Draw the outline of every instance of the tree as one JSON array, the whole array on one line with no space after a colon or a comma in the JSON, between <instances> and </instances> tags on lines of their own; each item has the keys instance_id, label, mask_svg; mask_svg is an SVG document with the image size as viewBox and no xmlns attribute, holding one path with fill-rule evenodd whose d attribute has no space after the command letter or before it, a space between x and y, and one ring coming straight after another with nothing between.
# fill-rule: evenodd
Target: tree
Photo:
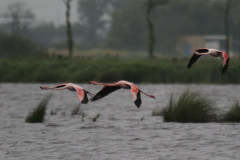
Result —
<instances>
[{"instance_id":1,"label":"tree","mask_svg":"<svg viewBox=\"0 0 240 160\"><path fill-rule=\"evenodd\" d=\"M112 20L110 29L106 35L105 44L107 47L116 49L133 50L145 50L146 46L146 38L147 40L146 33L146 29L145 13L141 11L146 7L143 5L145 0L131 0L126 4L124 8L112 13Z\"/></svg>"},{"instance_id":2,"label":"tree","mask_svg":"<svg viewBox=\"0 0 240 160\"><path fill-rule=\"evenodd\" d=\"M72 0L63 0L64 4L65 2L66 8L66 31L68 39L67 41L69 54L69 57L72 58L73 52L73 46L74 44L72 36L72 30L70 20L70 4Z\"/></svg>"},{"instance_id":3,"label":"tree","mask_svg":"<svg viewBox=\"0 0 240 160\"><path fill-rule=\"evenodd\" d=\"M147 1L146 18L148 26L149 34L149 40L148 45L149 57L152 58L153 58L153 52L155 43L154 30L154 26L152 21L151 20L151 16L150 18L151 13L156 6L165 4L169 1L167 0L147 0Z\"/></svg>"},{"instance_id":4,"label":"tree","mask_svg":"<svg viewBox=\"0 0 240 160\"><path fill-rule=\"evenodd\" d=\"M232 0L227 0L226 2L226 6L224 14L225 16L224 20L225 28L226 42L226 53L229 53L229 47L230 49L229 45L230 43L229 28L229 14L231 7Z\"/></svg>"},{"instance_id":5,"label":"tree","mask_svg":"<svg viewBox=\"0 0 240 160\"><path fill-rule=\"evenodd\" d=\"M94 44L98 42L99 42L99 33L103 32L105 27L106 21L103 17L109 11L108 4L109 0L79 0L78 3L78 10L80 23L83 27L85 30L85 34L86 32L84 39L86 43L90 43Z\"/></svg>"},{"instance_id":6,"label":"tree","mask_svg":"<svg viewBox=\"0 0 240 160\"><path fill-rule=\"evenodd\" d=\"M24 37L19 34L13 33L9 34L9 33L0 32L0 57L21 57L38 56L43 55L44 52L35 42L28 38Z\"/></svg>"},{"instance_id":7,"label":"tree","mask_svg":"<svg viewBox=\"0 0 240 160\"><path fill-rule=\"evenodd\" d=\"M5 14L4 12L3 18L9 19L11 20L10 25L12 32L19 33L19 31L25 27L27 27L33 20L35 16L34 15L30 9L27 9L25 3L21 2L17 2L10 4L7 8L7 10Z\"/></svg>"}]
</instances>

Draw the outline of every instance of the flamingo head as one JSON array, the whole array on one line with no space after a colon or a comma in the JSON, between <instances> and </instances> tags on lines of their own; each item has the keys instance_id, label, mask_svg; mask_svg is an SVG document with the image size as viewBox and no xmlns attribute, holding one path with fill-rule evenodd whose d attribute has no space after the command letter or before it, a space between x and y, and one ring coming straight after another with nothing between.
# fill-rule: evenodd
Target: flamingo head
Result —
<instances>
[{"instance_id":1,"label":"flamingo head","mask_svg":"<svg viewBox=\"0 0 240 160\"><path fill-rule=\"evenodd\" d=\"M96 85L98 83L95 81L90 81L89 84L92 84Z\"/></svg>"},{"instance_id":2,"label":"flamingo head","mask_svg":"<svg viewBox=\"0 0 240 160\"><path fill-rule=\"evenodd\" d=\"M45 86L38 86L42 89L41 90L45 89L46 90L49 88Z\"/></svg>"},{"instance_id":3,"label":"flamingo head","mask_svg":"<svg viewBox=\"0 0 240 160\"><path fill-rule=\"evenodd\" d=\"M148 96L155 99L156 99L155 96L151 95Z\"/></svg>"}]
</instances>

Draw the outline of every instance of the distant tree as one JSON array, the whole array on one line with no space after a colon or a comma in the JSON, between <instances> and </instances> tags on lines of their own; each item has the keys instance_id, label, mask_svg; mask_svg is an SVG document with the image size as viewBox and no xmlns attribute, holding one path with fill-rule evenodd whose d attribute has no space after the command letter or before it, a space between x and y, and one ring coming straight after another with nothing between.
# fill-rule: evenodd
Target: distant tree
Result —
<instances>
[{"instance_id":1,"label":"distant tree","mask_svg":"<svg viewBox=\"0 0 240 160\"><path fill-rule=\"evenodd\" d=\"M26 8L26 4L22 2L14 2L7 7L7 11L3 14L3 18L8 19L10 19L10 25L12 32L14 32L19 33L20 29L21 29L28 26L34 19L35 16L34 15L31 10Z\"/></svg>"},{"instance_id":2,"label":"distant tree","mask_svg":"<svg viewBox=\"0 0 240 160\"><path fill-rule=\"evenodd\" d=\"M226 42L226 53L229 53L230 43L229 27L229 12L230 14L232 0L227 0L226 2L226 6L224 15L225 15L224 21L225 27Z\"/></svg>"},{"instance_id":3,"label":"distant tree","mask_svg":"<svg viewBox=\"0 0 240 160\"><path fill-rule=\"evenodd\" d=\"M154 8L150 15L151 21L154 22L154 36L155 40L154 51L164 54L176 54L176 46L183 36L194 35L204 36L205 35L216 35L225 34L224 25L224 12L226 1L222 1L221 13L215 5L217 1L207 0L170 0L166 7ZM141 50L146 50L148 46L149 34L148 24L146 20L146 9L147 5L146 0L131 0L116 11L113 11L112 16L111 26L104 40L106 47L110 47L114 49ZM240 22L239 18L240 12L239 8L240 4L240 0L232 0L231 11L229 15L229 23L233 25L229 25L229 31L234 39L240 40L240 33L239 26Z\"/></svg>"},{"instance_id":4,"label":"distant tree","mask_svg":"<svg viewBox=\"0 0 240 160\"><path fill-rule=\"evenodd\" d=\"M214 2L216 3L214 7L215 7L220 11L222 12L223 10L224 15L223 19L224 29L226 39L225 46L225 50L228 54L230 50L230 23L233 21L230 21L230 13L234 7L233 6L233 2L236 7L238 3L235 3L238 1L230 0L222 0Z\"/></svg>"},{"instance_id":5,"label":"distant tree","mask_svg":"<svg viewBox=\"0 0 240 160\"><path fill-rule=\"evenodd\" d=\"M66 8L66 31L68 39L67 42L68 45L69 57L72 58L73 52L73 46L74 44L72 36L72 31L70 19L70 11L71 7L70 9L70 4L72 0L63 0L64 4L65 2Z\"/></svg>"},{"instance_id":6,"label":"distant tree","mask_svg":"<svg viewBox=\"0 0 240 160\"><path fill-rule=\"evenodd\" d=\"M88 43L92 43L93 44L99 42L99 33L103 32L105 27L106 21L104 18L104 15L109 12L108 4L109 0L79 0L78 3L78 10L80 23L83 27L85 30L85 34L84 41Z\"/></svg>"},{"instance_id":7,"label":"distant tree","mask_svg":"<svg viewBox=\"0 0 240 160\"><path fill-rule=\"evenodd\" d=\"M106 47L112 48L114 49L135 50L144 50L146 49L146 45L147 33L146 35L147 27L145 17L145 12L142 12L145 8L144 4L145 0L132 0L127 3L123 9L120 9L112 14L112 20L110 29L107 34L106 36L105 43Z\"/></svg>"},{"instance_id":8,"label":"distant tree","mask_svg":"<svg viewBox=\"0 0 240 160\"><path fill-rule=\"evenodd\" d=\"M153 58L153 54L155 42L154 31L154 25L152 21L150 16L152 11L153 11L153 9L159 5L167 4L168 0L147 0L147 1L146 18L148 26L149 34L149 38L148 47L149 57L152 58Z\"/></svg>"},{"instance_id":9,"label":"distant tree","mask_svg":"<svg viewBox=\"0 0 240 160\"><path fill-rule=\"evenodd\" d=\"M0 57L22 57L36 56L43 55L44 52L35 42L28 38L24 37L19 34L15 33L10 33L12 34L0 32Z\"/></svg>"}]
</instances>

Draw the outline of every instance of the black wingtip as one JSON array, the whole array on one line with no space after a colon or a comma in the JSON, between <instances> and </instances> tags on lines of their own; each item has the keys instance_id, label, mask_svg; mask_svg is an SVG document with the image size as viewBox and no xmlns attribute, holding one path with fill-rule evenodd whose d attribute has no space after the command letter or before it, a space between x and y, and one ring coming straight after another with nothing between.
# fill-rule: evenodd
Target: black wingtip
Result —
<instances>
[{"instance_id":1,"label":"black wingtip","mask_svg":"<svg viewBox=\"0 0 240 160\"><path fill-rule=\"evenodd\" d=\"M89 81L89 86L91 83L91 81Z\"/></svg>"},{"instance_id":2,"label":"black wingtip","mask_svg":"<svg viewBox=\"0 0 240 160\"><path fill-rule=\"evenodd\" d=\"M140 90L137 94L137 98L134 102L138 109L139 108L140 108L142 101L141 102Z\"/></svg>"},{"instance_id":3,"label":"black wingtip","mask_svg":"<svg viewBox=\"0 0 240 160\"><path fill-rule=\"evenodd\" d=\"M230 58L228 58L225 65L222 70L222 75L227 71L228 67L229 65L230 67L229 62Z\"/></svg>"},{"instance_id":4,"label":"black wingtip","mask_svg":"<svg viewBox=\"0 0 240 160\"><path fill-rule=\"evenodd\" d=\"M87 91L84 90L84 99L80 102L83 104L87 104L89 101L87 95Z\"/></svg>"},{"instance_id":5,"label":"black wingtip","mask_svg":"<svg viewBox=\"0 0 240 160\"><path fill-rule=\"evenodd\" d=\"M40 86L38 86L42 89L40 90L44 89Z\"/></svg>"}]
</instances>

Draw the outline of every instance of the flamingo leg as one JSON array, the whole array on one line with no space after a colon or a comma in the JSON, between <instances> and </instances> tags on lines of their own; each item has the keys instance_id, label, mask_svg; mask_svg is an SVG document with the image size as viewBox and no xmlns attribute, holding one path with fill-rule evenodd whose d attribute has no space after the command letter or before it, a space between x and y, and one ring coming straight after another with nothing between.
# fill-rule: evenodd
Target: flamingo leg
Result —
<instances>
[{"instance_id":1,"label":"flamingo leg","mask_svg":"<svg viewBox=\"0 0 240 160\"><path fill-rule=\"evenodd\" d=\"M152 95L149 95L140 90L139 91L148 96L151 98L156 98Z\"/></svg>"}]
</instances>

